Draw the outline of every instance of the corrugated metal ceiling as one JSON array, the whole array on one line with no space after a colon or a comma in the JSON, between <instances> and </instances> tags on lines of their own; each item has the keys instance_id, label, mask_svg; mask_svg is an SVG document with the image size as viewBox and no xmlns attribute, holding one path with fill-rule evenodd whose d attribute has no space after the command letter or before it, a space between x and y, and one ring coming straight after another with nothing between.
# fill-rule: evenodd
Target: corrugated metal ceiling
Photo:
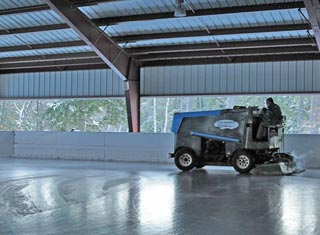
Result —
<instances>
[{"instance_id":1,"label":"corrugated metal ceiling","mask_svg":"<svg viewBox=\"0 0 320 235\"><path fill-rule=\"evenodd\" d=\"M166 12L173 12L176 6L175 4L175 0L158 0L154 1L146 0L128 0L126 1L118 1L112 2L100 3L96 5L83 7L79 8L90 18L99 18L106 17L123 16L132 15L153 13ZM288 2L288 0L187 0L193 10L202 9L213 8L234 7L239 6L254 5L267 4ZM191 8L185 4L186 10ZM298 0L293 0L291 2L295 2Z\"/></svg>"},{"instance_id":2,"label":"corrugated metal ceiling","mask_svg":"<svg viewBox=\"0 0 320 235\"><path fill-rule=\"evenodd\" d=\"M0 9L9 9L22 7L31 6L40 5L45 3L41 0L25 0L27 1L21 0L1 0L0 3Z\"/></svg>"},{"instance_id":3,"label":"corrugated metal ceiling","mask_svg":"<svg viewBox=\"0 0 320 235\"><path fill-rule=\"evenodd\" d=\"M193 44L210 43L221 42L244 41L258 40L281 39L304 38L310 37L309 36L313 36L313 32L310 32L310 35L308 33L306 30L301 30L297 31L283 31L279 32L259 33L244 34L228 35L215 36L193 37L179 38L163 39L145 40L132 43L123 43L119 45L126 48L157 46L162 45L170 45Z\"/></svg>"},{"instance_id":4,"label":"corrugated metal ceiling","mask_svg":"<svg viewBox=\"0 0 320 235\"><path fill-rule=\"evenodd\" d=\"M257 26L291 24L298 24L306 22L302 15L295 8L290 10L282 10L272 11L256 12L242 13L228 14L208 16L180 18L164 19L149 21L143 21L123 23L123 24L109 26L106 31L111 36L117 36L135 34L157 33L185 31L192 30L202 30L206 28L210 30L226 28L251 27Z\"/></svg>"},{"instance_id":5,"label":"corrugated metal ceiling","mask_svg":"<svg viewBox=\"0 0 320 235\"><path fill-rule=\"evenodd\" d=\"M275 10L254 12L247 12L239 13L164 19L125 22L106 27L100 26L109 36L113 37L129 35L141 35L153 33L181 32L194 30L213 31L217 29L242 28L291 24L303 24L308 23L305 18L309 16L304 8L301 10L302 14L296 9ZM269 32L225 35L172 38L165 39L143 40L119 45L127 48L151 46L195 44L221 42L244 41L274 39L307 38L313 36L312 31L302 30L290 31ZM146 14L164 12L174 12L175 6L175 0L159 0L155 1L145 0L127 0L102 3L78 8L91 19L110 17ZM29 33L23 33L6 35L0 34L0 48L22 45L38 45L50 43L77 41L81 39L73 29L61 29L59 30L52 30ZM18 29L30 27L60 24L64 24L64 21L54 12L50 10L43 10L24 13L5 15L0 15L0 30L9 33L13 29ZM188 0L184 7L189 10L192 9L196 11L201 9L234 7L251 5L272 4L292 2L298 2L298 0L289 1L287 0L211 0ZM29 56L43 54L55 54L85 52L92 50L86 46L75 46L47 49L27 50L0 53L0 58ZM0 3L0 9L7 9L40 5L45 3L40 0L30 0L26 1L16 0L2 0Z\"/></svg>"},{"instance_id":6,"label":"corrugated metal ceiling","mask_svg":"<svg viewBox=\"0 0 320 235\"><path fill-rule=\"evenodd\" d=\"M0 27L3 29L10 29L21 28L38 26L45 25L60 24L65 22L54 12L50 10L47 11L41 11L26 13L17 14L5 15L0 16Z\"/></svg>"},{"instance_id":7,"label":"corrugated metal ceiling","mask_svg":"<svg viewBox=\"0 0 320 235\"><path fill-rule=\"evenodd\" d=\"M90 47L88 46L76 46L74 47L58 48L48 49L28 50L17 51L9 52L4 52L0 53L0 58L20 57L29 56L45 55L60 54L75 53L84 52L88 52L92 51Z\"/></svg>"},{"instance_id":8,"label":"corrugated metal ceiling","mask_svg":"<svg viewBox=\"0 0 320 235\"><path fill-rule=\"evenodd\" d=\"M47 43L62 42L80 40L80 37L71 29L65 29L63 30L58 30L46 31L30 33L26 33L14 35L6 35L0 36L0 47L5 47L21 45L30 44L30 45L35 44Z\"/></svg>"}]
</instances>

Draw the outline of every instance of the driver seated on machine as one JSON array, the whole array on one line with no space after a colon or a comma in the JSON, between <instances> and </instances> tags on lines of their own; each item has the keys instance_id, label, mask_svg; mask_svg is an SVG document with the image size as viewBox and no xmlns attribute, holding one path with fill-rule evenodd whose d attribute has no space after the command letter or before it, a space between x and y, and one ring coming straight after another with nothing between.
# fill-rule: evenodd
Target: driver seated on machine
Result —
<instances>
[{"instance_id":1,"label":"driver seated on machine","mask_svg":"<svg viewBox=\"0 0 320 235\"><path fill-rule=\"evenodd\" d=\"M275 104L272 98L271 97L266 100L267 108L263 108L262 111L262 120L259 126L256 137L257 140L263 140L265 137L266 139L266 128L271 125L275 125L283 123L282 122L282 113L280 108L279 105Z\"/></svg>"}]
</instances>

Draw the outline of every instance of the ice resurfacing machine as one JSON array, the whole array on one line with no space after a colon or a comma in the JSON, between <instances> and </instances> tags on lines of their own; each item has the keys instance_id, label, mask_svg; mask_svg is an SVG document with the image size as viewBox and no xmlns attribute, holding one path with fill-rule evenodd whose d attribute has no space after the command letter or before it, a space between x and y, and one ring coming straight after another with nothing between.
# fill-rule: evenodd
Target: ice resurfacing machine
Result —
<instances>
[{"instance_id":1,"label":"ice resurfacing machine","mask_svg":"<svg viewBox=\"0 0 320 235\"><path fill-rule=\"evenodd\" d=\"M193 112L175 113L172 126L172 131L175 135L175 151L169 155L174 158L175 163L178 168L183 171L188 171L194 168L201 168L206 165L227 166L233 166L235 170L241 173L248 173L254 168L262 173L279 174L292 174L297 172L296 164L292 156L286 153L281 153L282 147L284 143L284 136L283 132L284 124L272 125L265 128L266 136L262 141L255 138L260 124L262 120L262 116L258 107L234 107L233 109L229 109L209 111Z\"/></svg>"}]
</instances>

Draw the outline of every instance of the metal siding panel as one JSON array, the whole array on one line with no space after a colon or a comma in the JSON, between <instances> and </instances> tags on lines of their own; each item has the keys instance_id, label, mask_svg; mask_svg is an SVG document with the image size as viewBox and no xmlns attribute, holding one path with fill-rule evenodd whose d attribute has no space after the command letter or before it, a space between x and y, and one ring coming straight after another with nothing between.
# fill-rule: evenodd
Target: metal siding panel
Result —
<instances>
[{"instance_id":1,"label":"metal siding panel","mask_svg":"<svg viewBox=\"0 0 320 235\"><path fill-rule=\"evenodd\" d=\"M61 97L65 97L67 93L67 74L65 73L61 73Z\"/></svg>"},{"instance_id":2,"label":"metal siding panel","mask_svg":"<svg viewBox=\"0 0 320 235\"><path fill-rule=\"evenodd\" d=\"M48 95L49 93L50 95L50 74L48 73L44 73L43 80L44 78L44 85L45 89L44 92L43 97L47 97Z\"/></svg>"},{"instance_id":3,"label":"metal siding panel","mask_svg":"<svg viewBox=\"0 0 320 235\"><path fill-rule=\"evenodd\" d=\"M235 92L234 85L235 87L235 65L233 64L229 65L228 66L228 72L227 89L227 93L231 94Z\"/></svg>"},{"instance_id":4,"label":"metal siding panel","mask_svg":"<svg viewBox=\"0 0 320 235\"><path fill-rule=\"evenodd\" d=\"M83 74L83 95L85 96L89 96L89 83L90 85L89 80L89 71L84 71Z\"/></svg>"},{"instance_id":5,"label":"metal siding panel","mask_svg":"<svg viewBox=\"0 0 320 235\"><path fill-rule=\"evenodd\" d=\"M158 72L157 69L159 68L147 68L149 69L147 75L148 82L147 80L148 84L149 82L149 88L148 86L146 87L149 95L153 94L153 90L155 86L156 82L154 79L154 72L153 71L157 72L155 74L158 75L157 73Z\"/></svg>"},{"instance_id":6,"label":"metal siding panel","mask_svg":"<svg viewBox=\"0 0 320 235\"><path fill-rule=\"evenodd\" d=\"M229 79L229 65L224 64L222 65L213 65L212 69L213 77L214 77L213 84L213 93L219 94L220 93L228 93Z\"/></svg>"},{"instance_id":7,"label":"metal siding panel","mask_svg":"<svg viewBox=\"0 0 320 235\"><path fill-rule=\"evenodd\" d=\"M23 92L23 96L26 97L30 96L32 97L30 90L30 84L29 80L30 82L29 76L30 78L30 74L26 74L25 76L24 74L24 83Z\"/></svg>"},{"instance_id":8,"label":"metal siding panel","mask_svg":"<svg viewBox=\"0 0 320 235\"><path fill-rule=\"evenodd\" d=\"M164 90L165 92L165 88L166 74L167 76L166 71L168 67L162 67L162 74L161 72L162 76L160 80L159 86L159 90L161 95L164 95L165 94Z\"/></svg>"},{"instance_id":9,"label":"metal siding panel","mask_svg":"<svg viewBox=\"0 0 320 235\"><path fill-rule=\"evenodd\" d=\"M156 86L155 93L159 95L163 95L163 91L164 85L163 86L165 74L165 68L163 67L159 67L158 69L158 73L156 77L157 77L156 80L156 84L155 82Z\"/></svg>"},{"instance_id":10,"label":"metal siding panel","mask_svg":"<svg viewBox=\"0 0 320 235\"><path fill-rule=\"evenodd\" d=\"M0 75L0 97L2 97L6 96L7 80L6 76L4 75Z\"/></svg>"},{"instance_id":11,"label":"metal siding panel","mask_svg":"<svg viewBox=\"0 0 320 235\"><path fill-rule=\"evenodd\" d=\"M100 70L95 70L95 96L102 96L101 91L101 75Z\"/></svg>"},{"instance_id":12,"label":"metal siding panel","mask_svg":"<svg viewBox=\"0 0 320 235\"><path fill-rule=\"evenodd\" d=\"M140 94L143 95L145 94L145 85L146 73L145 75L146 70L143 68L141 68L140 71Z\"/></svg>"},{"instance_id":13,"label":"metal siding panel","mask_svg":"<svg viewBox=\"0 0 320 235\"><path fill-rule=\"evenodd\" d=\"M164 67L163 85L163 94L165 94L166 95L170 93L170 87L172 87L173 86L171 78L172 76L172 69L173 71L174 67Z\"/></svg>"},{"instance_id":14,"label":"metal siding panel","mask_svg":"<svg viewBox=\"0 0 320 235\"><path fill-rule=\"evenodd\" d=\"M18 97L23 97L24 93L23 95L24 91L24 79L23 74L19 74L16 79L17 81L18 89L17 87L18 93Z\"/></svg>"},{"instance_id":15,"label":"metal siding panel","mask_svg":"<svg viewBox=\"0 0 320 235\"><path fill-rule=\"evenodd\" d=\"M70 85L71 89L70 96L75 97L78 95L78 89L77 91L78 83L78 75L79 71L74 71L70 72Z\"/></svg>"},{"instance_id":16,"label":"metal siding panel","mask_svg":"<svg viewBox=\"0 0 320 235\"><path fill-rule=\"evenodd\" d=\"M56 93L57 97L61 97L61 86L62 88L61 81L61 73L55 73L56 81L55 79L56 83Z\"/></svg>"},{"instance_id":17,"label":"metal siding panel","mask_svg":"<svg viewBox=\"0 0 320 235\"><path fill-rule=\"evenodd\" d=\"M64 96L68 96L66 97L70 96L70 95L72 91L71 86L71 74L69 71L65 73L65 82L66 80L65 85L66 87Z\"/></svg>"},{"instance_id":18,"label":"metal siding panel","mask_svg":"<svg viewBox=\"0 0 320 235\"><path fill-rule=\"evenodd\" d=\"M320 89L320 76L319 78L320 72L320 61L313 61L313 66L314 64L313 69L313 91L318 91L319 93Z\"/></svg>"},{"instance_id":19,"label":"metal siding panel","mask_svg":"<svg viewBox=\"0 0 320 235\"><path fill-rule=\"evenodd\" d=\"M28 85L28 89L27 87L28 90L27 93L30 97L34 97L34 75L30 73L26 74L26 81Z\"/></svg>"},{"instance_id":20,"label":"metal siding panel","mask_svg":"<svg viewBox=\"0 0 320 235\"><path fill-rule=\"evenodd\" d=\"M192 66L191 69L191 93L194 94L199 94L199 66Z\"/></svg>"},{"instance_id":21,"label":"metal siding panel","mask_svg":"<svg viewBox=\"0 0 320 235\"><path fill-rule=\"evenodd\" d=\"M273 91L273 72L272 74L273 64L269 62L267 63L265 63L265 75L266 73L265 82L265 92L268 93L272 93Z\"/></svg>"},{"instance_id":22,"label":"metal siding panel","mask_svg":"<svg viewBox=\"0 0 320 235\"><path fill-rule=\"evenodd\" d=\"M170 86L168 87L169 91L169 94L174 94L178 92L178 85L179 87L177 80L178 76L178 72L179 66L175 66L171 69L170 73L171 77L170 75Z\"/></svg>"},{"instance_id":23,"label":"metal siding panel","mask_svg":"<svg viewBox=\"0 0 320 235\"><path fill-rule=\"evenodd\" d=\"M84 86L83 77L83 71L78 71L77 81L78 79L77 86L77 92L79 96L84 96L84 89L83 84Z\"/></svg>"},{"instance_id":24,"label":"metal siding panel","mask_svg":"<svg viewBox=\"0 0 320 235\"><path fill-rule=\"evenodd\" d=\"M184 93L186 94L190 94L192 89L191 86L192 88L192 79L191 81L192 77L192 73L191 75L192 71L191 66L186 66L185 69L186 69L185 72L184 87Z\"/></svg>"},{"instance_id":25,"label":"metal siding panel","mask_svg":"<svg viewBox=\"0 0 320 235\"><path fill-rule=\"evenodd\" d=\"M242 91L242 79L243 81L242 74L242 64L236 64L235 67L235 92L237 93L241 93Z\"/></svg>"},{"instance_id":26,"label":"metal siding panel","mask_svg":"<svg viewBox=\"0 0 320 235\"><path fill-rule=\"evenodd\" d=\"M272 76L273 80L272 87L273 92L280 92L281 90L281 63L277 62L272 64L273 66L272 70L273 74Z\"/></svg>"},{"instance_id":27,"label":"metal siding panel","mask_svg":"<svg viewBox=\"0 0 320 235\"><path fill-rule=\"evenodd\" d=\"M257 75L257 90L258 94L260 92L264 92L265 90L265 81L266 77L265 72L265 68L264 63L258 63L257 66L258 64Z\"/></svg>"},{"instance_id":28,"label":"metal siding panel","mask_svg":"<svg viewBox=\"0 0 320 235\"><path fill-rule=\"evenodd\" d=\"M152 68L144 68L143 71L144 71L143 76L143 80L142 80L144 84L142 94L147 95L152 94L151 91L151 74Z\"/></svg>"},{"instance_id":29,"label":"metal siding panel","mask_svg":"<svg viewBox=\"0 0 320 235\"><path fill-rule=\"evenodd\" d=\"M255 63L253 63L248 66L250 66L249 69L249 84L250 82L249 87L250 92L256 93L257 91L257 64Z\"/></svg>"},{"instance_id":30,"label":"metal siding panel","mask_svg":"<svg viewBox=\"0 0 320 235\"><path fill-rule=\"evenodd\" d=\"M289 90L287 91L292 92L296 92L297 88L297 63L295 62L289 62Z\"/></svg>"},{"instance_id":31,"label":"metal siding panel","mask_svg":"<svg viewBox=\"0 0 320 235\"><path fill-rule=\"evenodd\" d=\"M112 73L109 69L107 72L107 94L112 94L113 90L113 82Z\"/></svg>"},{"instance_id":32,"label":"metal siding panel","mask_svg":"<svg viewBox=\"0 0 320 235\"><path fill-rule=\"evenodd\" d=\"M243 64L242 67L242 71L241 75L242 79L242 84L241 88L242 92L247 93L251 92L250 87L250 64Z\"/></svg>"},{"instance_id":33,"label":"metal siding panel","mask_svg":"<svg viewBox=\"0 0 320 235\"><path fill-rule=\"evenodd\" d=\"M312 70L313 65L313 61L306 61L305 64L305 70L304 83L305 83L304 87L306 92L311 92L313 89L313 68Z\"/></svg>"},{"instance_id":34,"label":"metal siding panel","mask_svg":"<svg viewBox=\"0 0 320 235\"><path fill-rule=\"evenodd\" d=\"M213 84L213 80L212 65L205 65L205 93L207 94L211 94L212 92Z\"/></svg>"},{"instance_id":35,"label":"metal siding panel","mask_svg":"<svg viewBox=\"0 0 320 235\"><path fill-rule=\"evenodd\" d=\"M115 96L117 96L122 93L123 89L123 81L115 72L111 71L112 73L113 83L115 88L114 91L116 91L112 94Z\"/></svg>"},{"instance_id":36,"label":"metal siding panel","mask_svg":"<svg viewBox=\"0 0 320 235\"><path fill-rule=\"evenodd\" d=\"M142 68L140 68L140 95L144 94L145 84L144 85L145 79L145 70Z\"/></svg>"},{"instance_id":37,"label":"metal siding panel","mask_svg":"<svg viewBox=\"0 0 320 235\"><path fill-rule=\"evenodd\" d=\"M99 73L100 81L100 96L106 96L106 76L104 71L102 70L98 70L97 72Z\"/></svg>"},{"instance_id":38,"label":"metal siding panel","mask_svg":"<svg viewBox=\"0 0 320 235\"><path fill-rule=\"evenodd\" d=\"M14 97L13 92L14 85L13 76L11 73L8 77L8 96L10 97Z\"/></svg>"},{"instance_id":39,"label":"metal siding panel","mask_svg":"<svg viewBox=\"0 0 320 235\"><path fill-rule=\"evenodd\" d=\"M198 91L200 94L205 94L206 86L206 81L205 77L206 71L205 73L206 67L205 65L200 65L199 68L198 74L199 78Z\"/></svg>"},{"instance_id":40,"label":"metal siding panel","mask_svg":"<svg viewBox=\"0 0 320 235\"><path fill-rule=\"evenodd\" d=\"M93 96L95 93L95 82L94 75L94 71L90 70L92 71L89 71L89 96Z\"/></svg>"},{"instance_id":41,"label":"metal siding panel","mask_svg":"<svg viewBox=\"0 0 320 235\"><path fill-rule=\"evenodd\" d=\"M299 91L304 92L305 90L305 85L304 81L305 77L305 62L297 62L297 84L296 91Z\"/></svg>"},{"instance_id":42,"label":"metal siding panel","mask_svg":"<svg viewBox=\"0 0 320 235\"><path fill-rule=\"evenodd\" d=\"M178 94L183 94L184 92L185 75L185 66L178 66L177 69L177 75L175 83L177 88Z\"/></svg>"},{"instance_id":43,"label":"metal siding panel","mask_svg":"<svg viewBox=\"0 0 320 235\"><path fill-rule=\"evenodd\" d=\"M56 79L55 74L54 72L50 72L49 74L48 72L49 82L48 80L49 84L49 92L48 96L51 97L55 97L56 93L55 89Z\"/></svg>"},{"instance_id":44,"label":"metal siding panel","mask_svg":"<svg viewBox=\"0 0 320 235\"><path fill-rule=\"evenodd\" d=\"M15 97L19 97L19 81L17 76L15 76L14 78L13 76L14 85L14 89L13 93Z\"/></svg>"},{"instance_id":45,"label":"metal siding panel","mask_svg":"<svg viewBox=\"0 0 320 235\"><path fill-rule=\"evenodd\" d=\"M280 88L281 92L284 92L288 90L289 88L289 66L288 62L281 62L280 71L281 69L280 74Z\"/></svg>"},{"instance_id":46,"label":"metal siding panel","mask_svg":"<svg viewBox=\"0 0 320 235\"><path fill-rule=\"evenodd\" d=\"M113 81L113 87L112 92L113 90L112 94L109 95L116 96L119 94L120 90L122 90L122 83L123 81L111 70L110 69L111 74L111 78ZM119 82L121 81L121 86Z\"/></svg>"}]
</instances>

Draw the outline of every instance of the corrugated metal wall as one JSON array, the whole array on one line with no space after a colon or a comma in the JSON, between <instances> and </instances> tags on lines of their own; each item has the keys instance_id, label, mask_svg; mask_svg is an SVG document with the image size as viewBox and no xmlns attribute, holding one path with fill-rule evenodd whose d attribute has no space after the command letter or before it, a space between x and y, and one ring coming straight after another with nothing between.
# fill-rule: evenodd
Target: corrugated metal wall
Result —
<instances>
[{"instance_id":1,"label":"corrugated metal wall","mask_svg":"<svg viewBox=\"0 0 320 235\"><path fill-rule=\"evenodd\" d=\"M203 95L237 94L282 93L320 93L320 61L299 61L297 62L277 62L255 63L233 64L209 65L179 66L143 68L141 72L141 95L146 96ZM27 73L18 74L0 75L0 98L6 99L15 98L54 98L83 97L115 97L124 96L122 80L114 73L110 70L74 71Z\"/></svg>"},{"instance_id":2,"label":"corrugated metal wall","mask_svg":"<svg viewBox=\"0 0 320 235\"><path fill-rule=\"evenodd\" d=\"M320 61L295 61L291 62L275 62L255 63L233 64L182 66L144 68L142 71L142 85L141 93L146 96L181 95L192 95L199 94L203 95L220 94L233 94L286 93L309 93L320 92Z\"/></svg>"},{"instance_id":3,"label":"corrugated metal wall","mask_svg":"<svg viewBox=\"0 0 320 235\"><path fill-rule=\"evenodd\" d=\"M77 71L47 72L0 75L0 98L55 98L78 97L118 97L124 95L122 80L114 73L108 69L103 70Z\"/></svg>"}]
</instances>

